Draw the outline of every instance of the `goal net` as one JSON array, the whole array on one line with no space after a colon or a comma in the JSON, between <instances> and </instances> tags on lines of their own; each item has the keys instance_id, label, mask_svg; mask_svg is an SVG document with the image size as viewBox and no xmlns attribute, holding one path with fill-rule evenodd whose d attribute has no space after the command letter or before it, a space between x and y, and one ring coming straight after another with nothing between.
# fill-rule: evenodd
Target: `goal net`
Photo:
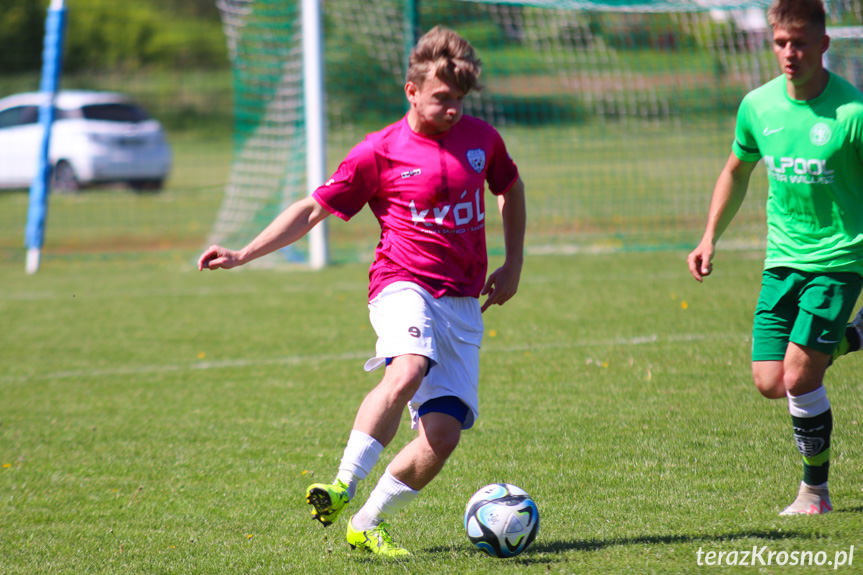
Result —
<instances>
[{"instance_id":1,"label":"goal net","mask_svg":"<svg viewBox=\"0 0 863 575\"><path fill-rule=\"evenodd\" d=\"M745 93L779 74L764 14L767 1L725 0L596 1L548 0L494 2L442 0L323 0L328 173L333 171L345 153L367 133L397 120L406 110L403 88L407 54L416 34L442 23L472 42L483 61L482 90L467 97L465 112L494 124L502 134L526 184L528 199L528 250L557 252L691 247L700 239L713 185L730 152L737 105ZM297 0L218 0L234 68L236 124L235 159L223 203L210 239L239 247L257 234L283 207L306 193L300 7ZM830 25L845 29L841 40L835 40L830 50L839 73L860 85L861 49L855 32L862 23L860 0L831 1ZM377 241L377 224L367 211L349 223L334 221L329 230L331 258L338 261L369 259ZM766 177L762 167L753 176L750 193L723 242L759 246L763 239ZM503 249L499 225L489 218L489 249ZM305 247L299 246L287 257L303 259Z\"/></svg>"},{"instance_id":2,"label":"goal net","mask_svg":"<svg viewBox=\"0 0 863 575\"><path fill-rule=\"evenodd\" d=\"M828 68L853 84L863 91L863 26L859 25L852 26L837 26L828 28L828 34L831 39L830 49L825 55L825 63Z\"/></svg>"}]
</instances>

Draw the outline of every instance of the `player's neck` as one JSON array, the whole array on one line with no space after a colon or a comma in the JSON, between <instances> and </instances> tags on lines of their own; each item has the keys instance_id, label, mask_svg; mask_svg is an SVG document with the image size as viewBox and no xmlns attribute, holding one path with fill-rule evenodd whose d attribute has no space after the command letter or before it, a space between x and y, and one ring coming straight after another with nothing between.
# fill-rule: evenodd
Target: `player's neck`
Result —
<instances>
[{"instance_id":1,"label":"player's neck","mask_svg":"<svg viewBox=\"0 0 863 575\"><path fill-rule=\"evenodd\" d=\"M806 101L814 99L821 95L826 87L829 80L829 73L826 69L822 68L804 83L796 84L789 80L787 82L787 92L790 98L800 101Z\"/></svg>"}]
</instances>

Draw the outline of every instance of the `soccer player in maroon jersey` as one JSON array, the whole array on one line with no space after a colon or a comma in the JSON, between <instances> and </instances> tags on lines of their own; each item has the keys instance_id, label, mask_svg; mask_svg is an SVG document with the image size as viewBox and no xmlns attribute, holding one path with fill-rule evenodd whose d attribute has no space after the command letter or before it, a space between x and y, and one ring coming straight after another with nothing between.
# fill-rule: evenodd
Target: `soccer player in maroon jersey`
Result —
<instances>
[{"instance_id":1,"label":"soccer player in maroon jersey","mask_svg":"<svg viewBox=\"0 0 863 575\"><path fill-rule=\"evenodd\" d=\"M366 502L348 522L347 537L350 546L393 558L411 554L391 540L386 519L407 505L438 474L458 444L462 431L471 427L478 417L479 350L483 333L482 313L492 305L502 305L515 295L521 276L526 215L524 185L498 131L483 121L463 114L463 98L476 88L481 64L470 44L453 31L437 26L422 37L411 53L405 91L410 110L401 120L367 137L351 150L332 177L310 196L291 205L243 249L236 251L213 245L200 256L199 269L229 269L294 243L332 213L347 221L367 205L379 221L382 233L370 271L369 304L370 318L378 337L375 356L365 363L367 372L386 365L382 381L367 394L359 409L333 484L311 484L305 494L314 518L326 526L332 524L354 496L358 482L365 478L395 435L405 406L409 409L417 437L396 454ZM496 198L503 221L506 261L487 277L485 183Z\"/></svg>"}]
</instances>

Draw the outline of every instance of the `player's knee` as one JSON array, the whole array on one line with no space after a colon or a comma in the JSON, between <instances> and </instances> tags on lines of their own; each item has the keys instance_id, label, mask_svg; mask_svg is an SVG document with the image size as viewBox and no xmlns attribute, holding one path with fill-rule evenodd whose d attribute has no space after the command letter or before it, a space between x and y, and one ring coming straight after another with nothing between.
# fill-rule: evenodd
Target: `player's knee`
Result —
<instances>
[{"instance_id":1,"label":"player's knee","mask_svg":"<svg viewBox=\"0 0 863 575\"><path fill-rule=\"evenodd\" d=\"M383 379L380 385L385 391L393 404L406 404L416 392L418 390L420 382L408 377L391 377Z\"/></svg>"},{"instance_id":2,"label":"player's knee","mask_svg":"<svg viewBox=\"0 0 863 575\"><path fill-rule=\"evenodd\" d=\"M387 371L381 383L393 397L395 401L406 402L416 393L425 375L426 365L424 362L412 361L414 362L404 362L394 363L386 369Z\"/></svg>"},{"instance_id":3,"label":"player's knee","mask_svg":"<svg viewBox=\"0 0 863 575\"><path fill-rule=\"evenodd\" d=\"M820 387L823 381L823 374L814 373L803 370L787 370L784 377L784 391L783 396L786 393L793 396L801 395Z\"/></svg>"},{"instance_id":4,"label":"player's knee","mask_svg":"<svg viewBox=\"0 0 863 575\"><path fill-rule=\"evenodd\" d=\"M784 386L780 385L779 386L773 385L760 385L756 382L756 387L761 394L766 398L771 399L777 399L785 397L785 393Z\"/></svg>"},{"instance_id":5,"label":"player's knee","mask_svg":"<svg viewBox=\"0 0 863 575\"><path fill-rule=\"evenodd\" d=\"M754 384L760 393L765 397L769 399L776 399L785 397L785 384L782 372L778 372L755 369L754 368L752 374Z\"/></svg>"},{"instance_id":6,"label":"player's knee","mask_svg":"<svg viewBox=\"0 0 863 575\"><path fill-rule=\"evenodd\" d=\"M439 459L447 459L454 451L459 443L461 434L460 429L439 427L429 431L426 435L426 439L430 449Z\"/></svg>"}]
</instances>

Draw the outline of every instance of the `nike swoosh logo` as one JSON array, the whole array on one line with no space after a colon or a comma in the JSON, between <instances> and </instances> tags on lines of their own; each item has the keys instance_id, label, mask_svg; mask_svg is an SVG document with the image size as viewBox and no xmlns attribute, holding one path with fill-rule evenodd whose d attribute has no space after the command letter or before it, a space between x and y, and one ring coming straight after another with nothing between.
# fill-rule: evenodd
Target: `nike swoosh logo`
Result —
<instances>
[{"instance_id":1,"label":"nike swoosh logo","mask_svg":"<svg viewBox=\"0 0 863 575\"><path fill-rule=\"evenodd\" d=\"M838 340L826 340L821 337L823 336L819 336L816 340L818 343L830 345L833 344L838 343Z\"/></svg>"},{"instance_id":2,"label":"nike swoosh logo","mask_svg":"<svg viewBox=\"0 0 863 575\"><path fill-rule=\"evenodd\" d=\"M781 128L771 130L767 127L764 128L763 133L764 136L768 136L783 130L785 128L783 127L779 127Z\"/></svg>"}]
</instances>

